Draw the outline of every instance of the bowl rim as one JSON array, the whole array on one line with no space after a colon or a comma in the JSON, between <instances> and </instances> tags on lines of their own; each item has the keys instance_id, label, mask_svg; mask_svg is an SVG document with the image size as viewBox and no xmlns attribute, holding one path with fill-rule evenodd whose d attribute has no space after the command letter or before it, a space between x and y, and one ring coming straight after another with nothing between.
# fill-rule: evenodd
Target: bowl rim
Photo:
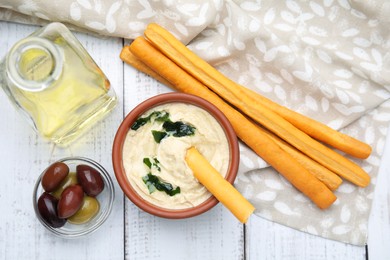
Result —
<instances>
[{"instance_id":1,"label":"bowl rim","mask_svg":"<svg viewBox=\"0 0 390 260\"><path fill-rule=\"evenodd\" d=\"M180 219L192 217L204 213L220 202L213 196L196 206L191 208L179 209L168 209L157 206L143 199L133 188L127 178L122 161L123 145L127 134L132 124L136 119L147 111L158 106L170 103L184 103L194 105L203 109L211 114L221 126L227 138L229 147L230 155L229 166L225 178L229 183L233 184L237 175L240 157L239 153L239 149L237 136L232 126L226 117L216 106L204 99L194 95L183 93L172 92L157 95L143 101L127 114L118 129L113 142L112 157L113 167L116 178L122 190L129 199L138 207L146 212L156 216L171 219Z\"/></svg>"},{"instance_id":2,"label":"bowl rim","mask_svg":"<svg viewBox=\"0 0 390 260\"><path fill-rule=\"evenodd\" d=\"M111 213L114 201L115 195L115 188L112 179L106 169L102 165L95 161L91 159L84 157L76 156L71 157L67 157L57 160L44 169L37 179L34 186L33 193L33 205L36 216L43 226L54 234L59 237L72 239L91 234L97 230L107 219ZM37 194L41 184L41 180L44 174L49 167L53 164L57 162L62 162L66 163L68 161L80 161L80 164L84 163L88 163L92 165L101 174L105 184L105 188L108 188L109 196L106 210L102 213L98 220L92 225L87 228L72 232L67 232L60 228L54 228L49 225L44 221L39 212L37 204L39 198L41 194ZM76 224L70 224L76 226Z\"/></svg>"}]
</instances>

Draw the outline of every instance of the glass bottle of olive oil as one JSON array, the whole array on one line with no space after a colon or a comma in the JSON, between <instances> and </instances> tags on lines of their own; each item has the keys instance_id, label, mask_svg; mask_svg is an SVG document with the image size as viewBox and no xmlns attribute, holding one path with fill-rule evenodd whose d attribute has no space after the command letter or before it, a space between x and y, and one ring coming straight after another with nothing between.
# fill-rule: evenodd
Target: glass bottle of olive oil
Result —
<instances>
[{"instance_id":1,"label":"glass bottle of olive oil","mask_svg":"<svg viewBox=\"0 0 390 260\"><path fill-rule=\"evenodd\" d=\"M114 108L117 102L115 92L111 87L109 81L80 43L62 23L51 23L14 45L0 65L0 73L2 87L15 105L29 120L37 131L43 136L60 145L67 145Z\"/></svg>"}]
</instances>

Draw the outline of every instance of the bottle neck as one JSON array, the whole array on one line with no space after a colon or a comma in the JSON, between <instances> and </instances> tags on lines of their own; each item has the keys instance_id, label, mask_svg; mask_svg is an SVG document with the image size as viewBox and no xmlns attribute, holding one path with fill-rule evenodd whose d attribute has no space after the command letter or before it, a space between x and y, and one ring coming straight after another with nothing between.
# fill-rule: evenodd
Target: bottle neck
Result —
<instances>
[{"instance_id":1,"label":"bottle neck","mask_svg":"<svg viewBox=\"0 0 390 260\"><path fill-rule=\"evenodd\" d=\"M63 55L60 49L53 43L46 39L35 37L28 37L15 44L8 54L6 60L6 71L8 79L17 87L26 91L36 92L41 91L51 86L61 76L63 65Z\"/></svg>"}]
</instances>

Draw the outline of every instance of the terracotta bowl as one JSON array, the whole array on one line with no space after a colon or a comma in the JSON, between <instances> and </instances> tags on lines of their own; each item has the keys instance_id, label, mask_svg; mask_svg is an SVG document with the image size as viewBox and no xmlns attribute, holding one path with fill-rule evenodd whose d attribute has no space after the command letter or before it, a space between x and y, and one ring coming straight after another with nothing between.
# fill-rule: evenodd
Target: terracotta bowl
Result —
<instances>
[{"instance_id":1,"label":"terracotta bowl","mask_svg":"<svg viewBox=\"0 0 390 260\"><path fill-rule=\"evenodd\" d=\"M226 180L233 184L236 177L239 163L239 150L237 137L230 123L223 113L213 105L207 101L196 96L182 93L169 93L155 96L141 103L128 114L120 126L116 134L113 145L112 157L114 170L116 178L121 188L128 198L138 207L147 212L156 216L173 219L179 219L191 217L204 213L219 203L213 195L208 199L199 205L191 208L181 209L166 209L152 204L143 199L133 188L127 178L125 170L122 161L122 150L126 135L133 123L144 113L154 107L165 104L174 102L185 103L197 106L209 112L220 124L225 132L228 140L230 152L230 159Z\"/></svg>"}]
</instances>

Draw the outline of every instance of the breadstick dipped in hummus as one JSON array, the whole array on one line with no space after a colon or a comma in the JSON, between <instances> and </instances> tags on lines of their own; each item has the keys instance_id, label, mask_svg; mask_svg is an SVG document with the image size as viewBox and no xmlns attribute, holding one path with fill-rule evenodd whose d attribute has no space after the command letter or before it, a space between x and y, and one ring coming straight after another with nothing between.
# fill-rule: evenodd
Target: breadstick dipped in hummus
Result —
<instances>
[{"instance_id":1,"label":"breadstick dipped in hummus","mask_svg":"<svg viewBox=\"0 0 390 260\"><path fill-rule=\"evenodd\" d=\"M246 223L249 217L255 209L253 205L249 201L245 199L241 193L240 193L225 179L222 176L202 155L195 147L191 147L187 152L185 158L187 164L193 172L194 176L198 179L200 183L204 185L215 197L235 215L240 222Z\"/></svg>"}]
</instances>

